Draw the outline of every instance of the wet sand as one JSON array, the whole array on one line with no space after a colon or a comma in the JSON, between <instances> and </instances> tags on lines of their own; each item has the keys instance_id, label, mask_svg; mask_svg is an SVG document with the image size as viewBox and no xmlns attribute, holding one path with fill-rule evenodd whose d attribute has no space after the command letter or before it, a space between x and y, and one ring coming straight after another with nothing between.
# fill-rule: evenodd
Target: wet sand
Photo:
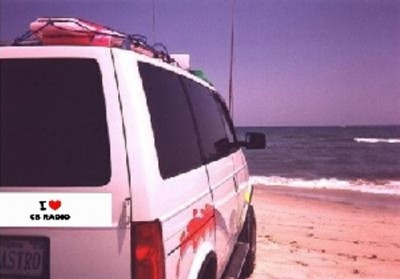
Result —
<instances>
[{"instance_id":1,"label":"wet sand","mask_svg":"<svg viewBox=\"0 0 400 279\"><path fill-rule=\"evenodd\" d=\"M258 242L256 268L250 279L278 278L400 278L400 196L392 196L369 194L348 191L299 189L284 187L278 187L256 186L253 201L256 211L258 228L257 235Z\"/></svg>"}]
</instances>

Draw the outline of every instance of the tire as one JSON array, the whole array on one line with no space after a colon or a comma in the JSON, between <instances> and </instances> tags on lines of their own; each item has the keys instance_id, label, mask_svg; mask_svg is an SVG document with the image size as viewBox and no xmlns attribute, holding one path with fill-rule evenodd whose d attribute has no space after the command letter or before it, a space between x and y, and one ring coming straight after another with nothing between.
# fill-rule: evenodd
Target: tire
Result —
<instances>
[{"instance_id":1,"label":"tire","mask_svg":"<svg viewBox=\"0 0 400 279\"><path fill-rule=\"evenodd\" d=\"M197 277L199 279L215 279L216 277L217 265L216 260L216 256L214 253L210 253L206 258L206 259L201 268Z\"/></svg>"},{"instance_id":2,"label":"tire","mask_svg":"<svg viewBox=\"0 0 400 279\"><path fill-rule=\"evenodd\" d=\"M243 229L241 233L240 240L249 243L249 251L246 257L244 265L241 274L241 278L246 278L250 276L253 272L255 268L256 254L256 250L257 242L256 218L254 209L252 205L249 205L245 224Z\"/></svg>"}]
</instances>

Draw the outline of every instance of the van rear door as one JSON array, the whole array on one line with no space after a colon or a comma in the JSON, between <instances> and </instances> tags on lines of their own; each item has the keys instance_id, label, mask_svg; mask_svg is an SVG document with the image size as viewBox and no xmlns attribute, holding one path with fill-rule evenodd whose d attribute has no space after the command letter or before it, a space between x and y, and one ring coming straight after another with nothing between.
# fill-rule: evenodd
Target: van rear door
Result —
<instances>
[{"instance_id":1,"label":"van rear door","mask_svg":"<svg viewBox=\"0 0 400 279\"><path fill-rule=\"evenodd\" d=\"M0 277L49 278L130 278L130 224L129 185L124 136L118 94L110 51L106 48L92 47L64 47L3 47L0 53L1 81L0 102L1 156L0 189Z\"/></svg>"}]
</instances>

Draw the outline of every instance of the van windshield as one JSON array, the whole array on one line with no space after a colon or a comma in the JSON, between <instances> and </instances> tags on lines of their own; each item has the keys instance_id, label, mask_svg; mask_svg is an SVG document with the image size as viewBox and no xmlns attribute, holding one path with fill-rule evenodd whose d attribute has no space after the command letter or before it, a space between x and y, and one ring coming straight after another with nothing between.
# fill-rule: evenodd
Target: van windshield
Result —
<instances>
[{"instance_id":1,"label":"van windshield","mask_svg":"<svg viewBox=\"0 0 400 279\"><path fill-rule=\"evenodd\" d=\"M94 59L43 59L0 59L1 90L0 95L0 186L99 186L107 184L111 175L109 138L106 117L106 113L101 74L99 66Z\"/></svg>"}]
</instances>

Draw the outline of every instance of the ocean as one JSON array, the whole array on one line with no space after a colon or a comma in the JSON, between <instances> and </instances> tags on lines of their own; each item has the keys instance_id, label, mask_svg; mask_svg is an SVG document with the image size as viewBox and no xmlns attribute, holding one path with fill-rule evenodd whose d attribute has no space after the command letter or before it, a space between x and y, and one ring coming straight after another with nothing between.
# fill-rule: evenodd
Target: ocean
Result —
<instances>
[{"instance_id":1,"label":"ocean","mask_svg":"<svg viewBox=\"0 0 400 279\"><path fill-rule=\"evenodd\" d=\"M263 150L244 150L253 181L268 185L276 185L307 188L328 188L359 191L380 194L400 195L400 126L351 126L347 127L241 127L237 128L238 139L243 139L246 132L263 132L266 136L267 147Z\"/></svg>"}]
</instances>

